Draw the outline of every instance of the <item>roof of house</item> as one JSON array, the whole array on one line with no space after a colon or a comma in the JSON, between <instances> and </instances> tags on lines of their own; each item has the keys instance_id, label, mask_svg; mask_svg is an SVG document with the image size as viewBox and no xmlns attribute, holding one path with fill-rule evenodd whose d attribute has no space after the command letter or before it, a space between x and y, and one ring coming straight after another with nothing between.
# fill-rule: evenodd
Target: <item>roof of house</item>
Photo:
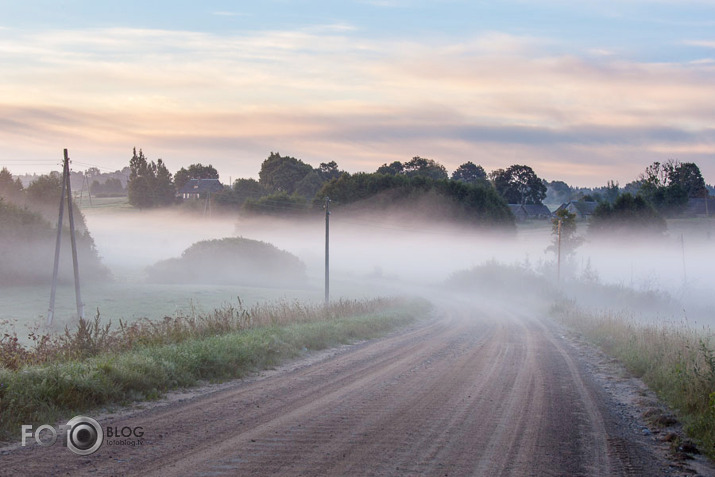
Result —
<instances>
[{"instance_id":1,"label":"roof of house","mask_svg":"<svg viewBox=\"0 0 715 477\"><path fill-rule=\"evenodd\" d=\"M189 179L179 191L180 194L202 194L208 192L214 192L223 190L223 186L218 179Z\"/></svg>"},{"instance_id":2,"label":"roof of house","mask_svg":"<svg viewBox=\"0 0 715 477\"><path fill-rule=\"evenodd\" d=\"M546 218L552 215L548 207L542 204L508 204L509 208L517 219Z\"/></svg>"},{"instance_id":3,"label":"roof of house","mask_svg":"<svg viewBox=\"0 0 715 477\"><path fill-rule=\"evenodd\" d=\"M594 201L573 200L563 204L556 211L566 209L572 212L578 212L579 216L586 217L592 215L594 211L598 205L598 203Z\"/></svg>"}]
</instances>

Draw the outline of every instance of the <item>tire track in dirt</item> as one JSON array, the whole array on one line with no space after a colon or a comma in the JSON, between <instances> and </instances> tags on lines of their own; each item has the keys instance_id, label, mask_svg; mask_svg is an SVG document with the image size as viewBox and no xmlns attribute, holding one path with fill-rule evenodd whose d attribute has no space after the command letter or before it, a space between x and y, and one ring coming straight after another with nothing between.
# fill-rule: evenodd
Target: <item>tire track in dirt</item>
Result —
<instances>
[{"instance_id":1,"label":"tire track in dirt","mask_svg":"<svg viewBox=\"0 0 715 477\"><path fill-rule=\"evenodd\" d=\"M356 345L329 358L260 378L241 381L222 391L102 423L108 426L143 426L146 443L143 447L102 447L97 454L81 458L58 446L48 448L28 447L0 456L0 474L27 473L114 475L491 475L664 475L663 464L625 436L616 417L611 415L573 353L551 325L524 314L476 311L467 307L448 307L442 317L388 338Z\"/></svg>"}]
</instances>

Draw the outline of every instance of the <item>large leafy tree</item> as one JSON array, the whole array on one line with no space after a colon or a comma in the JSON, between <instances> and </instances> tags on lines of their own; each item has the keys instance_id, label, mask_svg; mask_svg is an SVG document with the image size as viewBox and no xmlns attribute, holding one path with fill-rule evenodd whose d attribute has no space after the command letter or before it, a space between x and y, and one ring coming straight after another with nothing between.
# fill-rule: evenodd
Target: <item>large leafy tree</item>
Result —
<instances>
[{"instance_id":1,"label":"large leafy tree","mask_svg":"<svg viewBox=\"0 0 715 477\"><path fill-rule=\"evenodd\" d=\"M190 179L219 179L219 173L212 165L204 166L200 163L190 165L187 169L183 167L174 174L174 183L177 190L180 190Z\"/></svg>"},{"instance_id":2,"label":"large leafy tree","mask_svg":"<svg viewBox=\"0 0 715 477\"><path fill-rule=\"evenodd\" d=\"M445 167L433 160L416 156L409 161L404 163L397 161L390 164L384 164L375 171L379 174L392 175L403 175L409 177L422 177L436 180L447 179L448 175Z\"/></svg>"},{"instance_id":3,"label":"large leafy tree","mask_svg":"<svg viewBox=\"0 0 715 477\"><path fill-rule=\"evenodd\" d=\"M436 180L447 179L448 175L445 167L433 160L417 156L408 162L404 163L404 174L410 177L423 177Z\"/></svg>"},{"instance_id":4,"label":"large leafy tree","mask_svg":"<svg viewBox=\"0 0 715 477\"><path fill-rule=\"evenodd\" d=\"M655 162L647 167L645 171L639 177L640 186L638 193L661 212L668 214L676 214L684 208L690 198L696 198L708 196L704 180L697 165L693 163L682 163L678 161L670 160L664 163Z\"/></svg>"},{"instance_id":5,"label":"large leafy tree","mask_svg":"<svg viewBox=\"0 0 715 477\"><path fill-rule=\"evenodd\" d=\"M668 172L671 183L678 184L685 190L689 198L699 198L706 197L708 194L704 179L698 166L694 163L682 163L676 162Z\"/></svg>"},{"instance_id":6,"label":"large leafy tree","mask_svg":"<svg viewBox=\"0 0 715 477\"><path fill-rule=\"evenodd\" d=\"M473 184L487 179L487 175L482 166L476 165L470 161L468 161L457 168L453 173L450 179Z\"/></svg>"},{"instance_id":7,"label":"large leafy tree","mask_svg":"<svg viewBox=\"0 0 715 477\"><path fill-rule=\"evenodd\" d=\"M278 153L271 152L270 156L262 163L259 173L259 182L271 192L284 192L290 195L295 192L299 183L309 174L314 171L313 167L296 158L288 156L282 156Z\"/></svg>"},{"instance_id":8,"label":"large leafy tree","mask_svg":"<svg viewBox=\"0 0 715 477\"><path fill-rule=\"evenodd\" d=\"M389 175L396 175L404 173L404 166L402 162L398 161L395 161L388 165L385 163L377 169L376 173L380 174Z\"/></svg>"},{"instance_id":9,"label":"large leafy tree","mask_svg":"<svg viewBox=\"0 0 715 477\"><path fill-rule=\"evenodd\" d=\"M327 163L320 163L318 171L320 176L323 181L327 181L335 179L339 177L343 173L339 169L338 165L335 161L331 161Z\"/></svg>"},{"instance_id":10,"label":"large leafy tree","mask_svg":"<svg viewBox=\"0 0 715 477\"><path fill-rule=\"evenodd\" d=\"M514 226L514 218L506 204L489 184L469 184L459 181L437 180L419 176L409 177L403 174L365 173L349 174L345 173L335 180L328 182L317 195L318 199L328 197L342 205L364 201L364 206L373 210L389 208L394 206L403 208L423 199L449 205L443 208L437 207L433 209L420 207L416 211L424 218L443 220L450 218L484 226L496 226L510 228Z\"/></svg>"},{"instance_id":11,"label":"large leafy tree","mask_svg":"<svg viewBox=\"0 0 715 477\"><path fill-rule=\"evenodd\" d=\"M535 204L540 205L546 196L546 187L543 182L535 173L531 167L524 165L513 165L505 170L501 169L492 172L491 178L495 188L500 195L510 204Z\"/></svg>"}]
</instances>

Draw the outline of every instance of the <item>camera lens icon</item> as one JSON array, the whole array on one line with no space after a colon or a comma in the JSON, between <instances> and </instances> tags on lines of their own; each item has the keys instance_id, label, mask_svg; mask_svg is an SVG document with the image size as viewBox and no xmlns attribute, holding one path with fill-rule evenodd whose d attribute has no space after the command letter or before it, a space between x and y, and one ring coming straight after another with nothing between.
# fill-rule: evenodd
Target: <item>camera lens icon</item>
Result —
<instances>
[{"instance_id":1,"label":"camera lens icon","mask_svg":"<svg viewBox=\"0 0 715 477\"><path fill-rule=\"evenodd\" d=\"M97 421L91 418L82 416L77 416L68 421L67 446L71 451L79 455L89 455L97 451L102 446L104 435L103 430Z\"/></svg>"}]
</instances>

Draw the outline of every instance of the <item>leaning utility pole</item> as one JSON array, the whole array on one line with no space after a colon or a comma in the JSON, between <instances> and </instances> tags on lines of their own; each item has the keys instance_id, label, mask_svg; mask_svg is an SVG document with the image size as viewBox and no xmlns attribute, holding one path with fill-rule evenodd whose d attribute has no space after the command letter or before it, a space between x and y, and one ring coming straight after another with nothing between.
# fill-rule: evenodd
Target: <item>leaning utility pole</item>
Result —
<instances>
[{"instance_id":1,"label":"leaning utility pole","mask_svg":"<svg viewBox=\"0 0 715 477\"><path fill-rule=\"evenodd\" d=\"M330 299L329 286L329 220L330 214L329 207L330 201L329 197L326 197L324 206L325 210L325 303L328 304Z\"/></svg>"},{"instance_id":2,"label":"leaning utility pole","mask_svg":"<svg viewBox=\"0 0 715 477\"><path fill-rule=\"evenodd\" d=\"M57 234L50 302L47 320L47 326L51 325L53 320L57 281L58 276L59 260L63 219L64 200L66 195L69 221L73 264L74 278L77 312L79 318L84 320L84 312L80 290L79 272L77 252L76 237L73 214L73 205L70 180L69 162L68 151L64 148L64 161L59 213Z\"/></svg>"}]
</instances>

